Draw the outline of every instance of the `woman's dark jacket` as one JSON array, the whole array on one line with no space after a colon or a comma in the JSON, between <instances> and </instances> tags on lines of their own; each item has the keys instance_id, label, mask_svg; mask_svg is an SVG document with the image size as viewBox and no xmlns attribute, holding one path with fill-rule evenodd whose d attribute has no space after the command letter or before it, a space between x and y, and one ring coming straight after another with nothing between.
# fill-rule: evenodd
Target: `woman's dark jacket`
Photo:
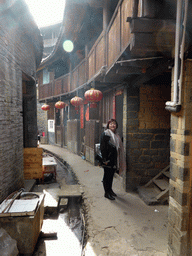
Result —
<instances>
[{"instance_id":1,"label":"woman's dark jacket","mask_svg":"<svg viewBox=\"0 0 192 256\"><path fill-rule=\"evenodd\" d=\"M117 152L116 148L110 141L110 136L106 135L104 131L101 135L100 140L100 148L103 160L103 162L109 161L106 167L111 167L116 168L117 166ZM102 166L105 167L105 165Z\"/></svg>"}]
</instances>

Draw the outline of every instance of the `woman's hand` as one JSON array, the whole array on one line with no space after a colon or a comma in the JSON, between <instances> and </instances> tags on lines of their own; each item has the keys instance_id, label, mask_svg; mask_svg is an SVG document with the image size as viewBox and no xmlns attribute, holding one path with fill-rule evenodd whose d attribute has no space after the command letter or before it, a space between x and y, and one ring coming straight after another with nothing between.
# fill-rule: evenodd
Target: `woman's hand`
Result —
<instances>
[{"instance_id":1,"label":"woman's hand","mask_svg":"<svg viewBox=\"0 0 192 256\"><path fill-rule=\"evenodd\" d=\"M108 165L108 163L111 161L109 160L104 162L103 163L103 164Z\"/></svg>"}]
</instances>

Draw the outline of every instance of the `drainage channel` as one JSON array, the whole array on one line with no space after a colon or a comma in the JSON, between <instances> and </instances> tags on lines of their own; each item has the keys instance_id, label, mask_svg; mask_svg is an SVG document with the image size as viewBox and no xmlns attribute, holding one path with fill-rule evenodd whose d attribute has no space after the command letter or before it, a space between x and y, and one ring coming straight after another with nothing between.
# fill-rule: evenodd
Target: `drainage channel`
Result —
<instances>
[{"instance_id":1,"label":"drainage channel","mask_svg":"<svg viewBox=\"0 0 192 256\"><path fill-rule=\"evenodd\" d=\"M57 178L55 182L54 178L52 174L47 174L44 180L44 184L38 184L34 187L33 192L41 192L45 193L48 200L48 204L52 204L52 206L47 207L45 202L45 211L42 229L42 231L39 237L33 256L63 256L61 255L72 256L76 255L82 256L85 242L85 224L83 208L83 201L82 197L72 197L69 199L62 199L60 205L58 213L58 202L55 200L57 192L61 187L65 188L65 186L78 185L78 181L75 175L70 168L71 167L65 165L62 160L58 159L54 156L55 160L57 163ZM53 156L50 153L49 156ZM53 200L53 203L50 202Z\"/></svg>"}]
</instances>

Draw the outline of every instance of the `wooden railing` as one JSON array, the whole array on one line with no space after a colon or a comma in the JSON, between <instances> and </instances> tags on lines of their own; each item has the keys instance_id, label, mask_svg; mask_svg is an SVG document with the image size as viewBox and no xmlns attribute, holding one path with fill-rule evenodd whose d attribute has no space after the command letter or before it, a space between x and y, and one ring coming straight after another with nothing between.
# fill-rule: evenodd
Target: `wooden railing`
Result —
<instances>
[{"instance_id":1,"label":"wooden railing","mask_svg":"<svg viewBox=\"0 0 192 256\"><path fill-rule=\"evenodd\" d=\"M70 91L73 91L74 90L85 83L86 83L87 79L86 78L86 59L84 59L71 73L71 78Z\"/></svg>"},{"instance_id":2,"label":"wooden railing","mask_svg":"<svg viewBox=\"0 0 192 256\"><path fill-rule=\"evenodd\" d=\"M106 48L107 54L107 64L108 70L112 64L116 61L121 54L127 47L130 43L132 38L132 36L130 32L130 26L128 22L126 21L128 16L132 16L132 9L133 1L131 0L125 0L121 2L121 3L115 11L110 23L108 27L106 38L107 42L107 50Z\"/></svg>"},{"instance_id":3,"label":"wooden railing","mask_svg":"<svg viewBox=\"0 0 192 256\"><path fill-rule=\"evenodd\" d=\"M66 74L66 75L60 77L47 84L44 84L39 87L39 97L40 101L42 99L49 98L53 96L59 96L64 94L70 92L70 74Z\"/></svg>"},{"instance_id":4,"label":"wooden railing","mask_svg":"<svg viewBox=\"0 0 192 256\"><path fill-rule=\"evenodd\" d=\"M87 62L88 60L88 80L90 80L101 68L101 67L105 65L105 35L104 31L103 31L93 46L89 54L88 55Z\"/></svg>"},{"instance_id":5,"label":"wooden railing","mask_svg":"<svg viewBox=\"0 0 192 256\"><path fill-rule=\"evenodd\" d=\"M39 91L39 96L40 100L53 96L55 96L67 93L76 89L90 80L100 71L103 66L106 66L108 70L113 64L121 55L123 51L127 48L130 43L132 38L132 34L130 32L130 27L128 22L126 21L127 17L132 15L132 10L133 0L123 0L118 6L115 11L107 30L102 32L93 46L88 55L74 70L70 73L59 78L55 80L51 83L40 86Z\"/></svg>"}]
</instances>

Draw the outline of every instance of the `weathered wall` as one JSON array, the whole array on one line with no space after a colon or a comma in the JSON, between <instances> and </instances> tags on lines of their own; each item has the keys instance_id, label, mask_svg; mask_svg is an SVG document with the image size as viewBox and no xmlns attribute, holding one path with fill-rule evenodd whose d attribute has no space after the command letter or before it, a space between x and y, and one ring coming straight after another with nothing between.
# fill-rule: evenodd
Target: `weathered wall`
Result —
<instances>
[{"instance_id":1,"label":"weathered wall","mask_svg":"<svg viewBox=\"0 0 192 256\"><path fill-rule=\"evenodd\" d=\"M124 132L126 129L126 140L125 144L126 148L127 164L126 187L133 189L140 185L148 182L153 177L169 164L169 151L170 129L170 116L169 112L165 110L165 102L170 99L170 86L148 86L146 85L139 88L128 88L126 95L127 107L124 106L124 121L126 117L127 119L125 123Z\"/></svg>"},{"instance_id":2,"label":"weathered wall","mask_svg":"<svg viewBox=\"0 0 192 256\"><path fill-rule=\"evenodd\" d=\"M81 153L80 152L80 137L81 139L80 132L80 121L76 119L72 120L68 120L67 123L67 148L71 151L77 154Z\"/></svg>"},{"instance_id":3,"label":"weathered wall","mask_svg":"<svg viewBox=\"0 0 192 256\"><path fill-rule=\"evenodd\" d=\"M192 228L191 215L192 210L191 205L192 199L191 194L192 160L192 150L191 148L192 134L192 63L189 59L186 63L184 70L184 75L182 87L182 110L178 113L172 113L171 118L171 132L170 155L170 192L168 224L168 256L185 256L192 255L191 244L192 246L192 239L191 232ZM173 96L173 90L172 92L172 98Z\"/></svg>"},{"instance_id":4,"label":"weathered wall","mask_svg":"<svg viewBox=\"0 0 192 256\"><path fill-rule=\"evenodd\" d=\"M41 108L44 103L38 103L37 101L37 129L41 137L41 143L47 143L48 131L48 123L47 119L49 118L47 118L48 114L47 111L43 111ZM42 138L42 133L45 132L45 138Z\"/></svg>"},{"instance_id":5,"label":"weathered wall","mask_svg":"<svg viewBox=\"0 0 192 256\"><path fill-rule=\"evenodd\" d=\"M23 139L22 96L22 71L23 71L30 76L35 73L36 67L36 62L33 48L28 36L23 31L18 24L18 22L14 17L12 10L3 12L0 16L0 142L0 201L2 201L7 195L23 186Z\"/></svg>"},{"instance_id":6,"label":"weathered wall","mask_svg":"<svg viewBox=\"0 0 192 256\"><path fill-rule=\"evenodd\" d=\"M37 109L36 92L36 88L35 81L25 81L27 82L22 84L26 84L26 88L25 93L23 89L23 121L24 141L24 147L26 148L33 147L37 147Z\"/></svg>"}]
</instances>

